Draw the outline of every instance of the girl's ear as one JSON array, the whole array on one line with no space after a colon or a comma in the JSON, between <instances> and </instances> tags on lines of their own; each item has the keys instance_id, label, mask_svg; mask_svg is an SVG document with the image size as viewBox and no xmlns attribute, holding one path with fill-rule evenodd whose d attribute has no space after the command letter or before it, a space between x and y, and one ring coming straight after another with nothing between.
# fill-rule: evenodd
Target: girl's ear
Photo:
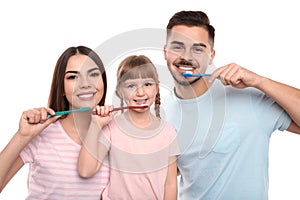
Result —
<instances>
[{"instance_id":1,"label":"girl's ear","mask_svg":"<svg viewBox=\"0 0 300 200\"><path fill-rule=\"evenodd\" d=\"M121 92L119 87L117 87L115 92L118 98L119 97L120 99L124 99L121 97L123 96Z\"/></svg>"}]
</instances>

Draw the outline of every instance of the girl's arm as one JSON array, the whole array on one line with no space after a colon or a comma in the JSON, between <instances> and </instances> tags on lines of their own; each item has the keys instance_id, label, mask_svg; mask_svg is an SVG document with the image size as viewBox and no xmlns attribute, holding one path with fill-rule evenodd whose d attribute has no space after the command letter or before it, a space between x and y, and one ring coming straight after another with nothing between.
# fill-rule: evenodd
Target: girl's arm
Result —
<instances>
[{"instance_id":1,"label":"girl's arm","mask_svg":"<svg viewBox=\"0 0 300 200\"><path fill-rule=\"evenodd\" d=\"M96 174L100 168L102 164L102 162L106 155L108 151L107 147L99 141L99 137L102 133L102 128L106 125L112 120L112 116L109 112L112 110L112 106L100 106L102 107L97 106L93 111L92 120L87 133L86 137L84 138L82 146L79 154L78 161L78 171L80 176L84 178L89 178Z\"/></svg>"},{"instance_id":2,"label":"girl's arm","mask_svg":"<svg viewBox=\"0 0 300 200\"><path fill-rule=\"evenodd\" d=\"M20 121L19 125L19 129L7 145L0 154L0 190L1 192L6 185L17 172L24 164L20 156L19 155L21 152L34 137L50 124L57 120L59 117L55 117L47 119L47 113L53 114L55 112L48 108L40 108L36 109L33 109L23 112Z\"/></svg>"},{"instance_id":3,"label":"girl's arm","mask_svg":"<svg viewBox=\"0 0 300 200\"><path fill-rule=\"evenodd\" d=\"M83 142L83 144L80 151L78 159L78 169L79 175L83 178L89 178L96 174L100 168L102 164L102 162L106 155L108 151L106 147L100 142L99 141L99 135L101 134L101 130L95 131L95 128L93 132L92 124L91 126L90 124L90 128Z\"/></svg>"},{"instance_id":4,"label":"girl's arm","mask_svg":"<svg viewBox=\"0 0 300 200\"><path fill-rule=\"evenodd\" d=\"M177 198L177 167L176 156L170 158L168 169L167 176L164 188L164 200L176 200Z\"/></svg>"}]
</instances>

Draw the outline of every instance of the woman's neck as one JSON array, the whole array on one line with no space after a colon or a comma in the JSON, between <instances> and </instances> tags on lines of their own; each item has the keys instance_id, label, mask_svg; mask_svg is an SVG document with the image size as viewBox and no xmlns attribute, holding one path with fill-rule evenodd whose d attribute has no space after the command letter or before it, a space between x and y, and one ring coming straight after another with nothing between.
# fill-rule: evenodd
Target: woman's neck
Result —
<instances>
[{"instance_id":1,"label":"woman's neck","mask_svg":"<svg viewBox=\"0 0 300 200\"><path fill-rule=\"evenodd\" d=\"M90 124L91 118L91 117L90 113L71 113L73 114L69 114L66 118L60 120L61 123L65 131L69 136L69 137L77 143L81 145L82 143L82 139L85 138L87 132Z\"/></svg>"}]
</instances>

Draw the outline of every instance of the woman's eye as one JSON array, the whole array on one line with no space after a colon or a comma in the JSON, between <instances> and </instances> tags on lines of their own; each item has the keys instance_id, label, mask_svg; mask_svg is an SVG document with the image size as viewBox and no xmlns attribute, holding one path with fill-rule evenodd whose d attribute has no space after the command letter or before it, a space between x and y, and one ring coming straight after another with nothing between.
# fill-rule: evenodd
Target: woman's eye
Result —
<instances>
[{"instance_id":1,"label":"woman's eye","mask_svg":"<svg viewBox=\"0 0 300 200\"><path fill-rule=\"evenodd\" d=\"M93 72L95 73L91 73L90 76L93 77L99 77L100 75L100 73L98 72Z\"/></svg>"},{"instance_id":2,"label":"woman's eye","mask_svg":"<svg viewBox=\"0 0 300 200\"><path fill-rule=\"evenodd\" d=\"M68 80L72 80L77 78L77 76L75 75L69 75L71 76L67 76L66 79Z\"/></svg>"}]
</instances>

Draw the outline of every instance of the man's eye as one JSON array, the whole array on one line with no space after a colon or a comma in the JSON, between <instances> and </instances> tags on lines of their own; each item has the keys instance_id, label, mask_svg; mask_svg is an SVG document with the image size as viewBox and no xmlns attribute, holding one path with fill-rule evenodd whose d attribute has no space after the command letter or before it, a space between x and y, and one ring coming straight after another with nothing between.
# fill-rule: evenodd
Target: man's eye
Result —
<instances>
[{"instance_id":1,"label":"man's eye","mask_svg":"<svg viewBox=\"0 0 300 200\"><path fill-rule=\"evenodd\" d=\"M199 47L194 47L193 50L194 53L202 53L203 51L203 49Z\"/></svg>"},{"instance_id":2,"label":"man's eye","mask_svg":"<svg viewBox=\"0 0 300 200\"><path fill-rule=\"evenodd\" d=\"M177 45L173 45L172 47L171 45L171 49L174 51L180 51L184 49L182 46Z\"/></svg>"}]
</instances>

